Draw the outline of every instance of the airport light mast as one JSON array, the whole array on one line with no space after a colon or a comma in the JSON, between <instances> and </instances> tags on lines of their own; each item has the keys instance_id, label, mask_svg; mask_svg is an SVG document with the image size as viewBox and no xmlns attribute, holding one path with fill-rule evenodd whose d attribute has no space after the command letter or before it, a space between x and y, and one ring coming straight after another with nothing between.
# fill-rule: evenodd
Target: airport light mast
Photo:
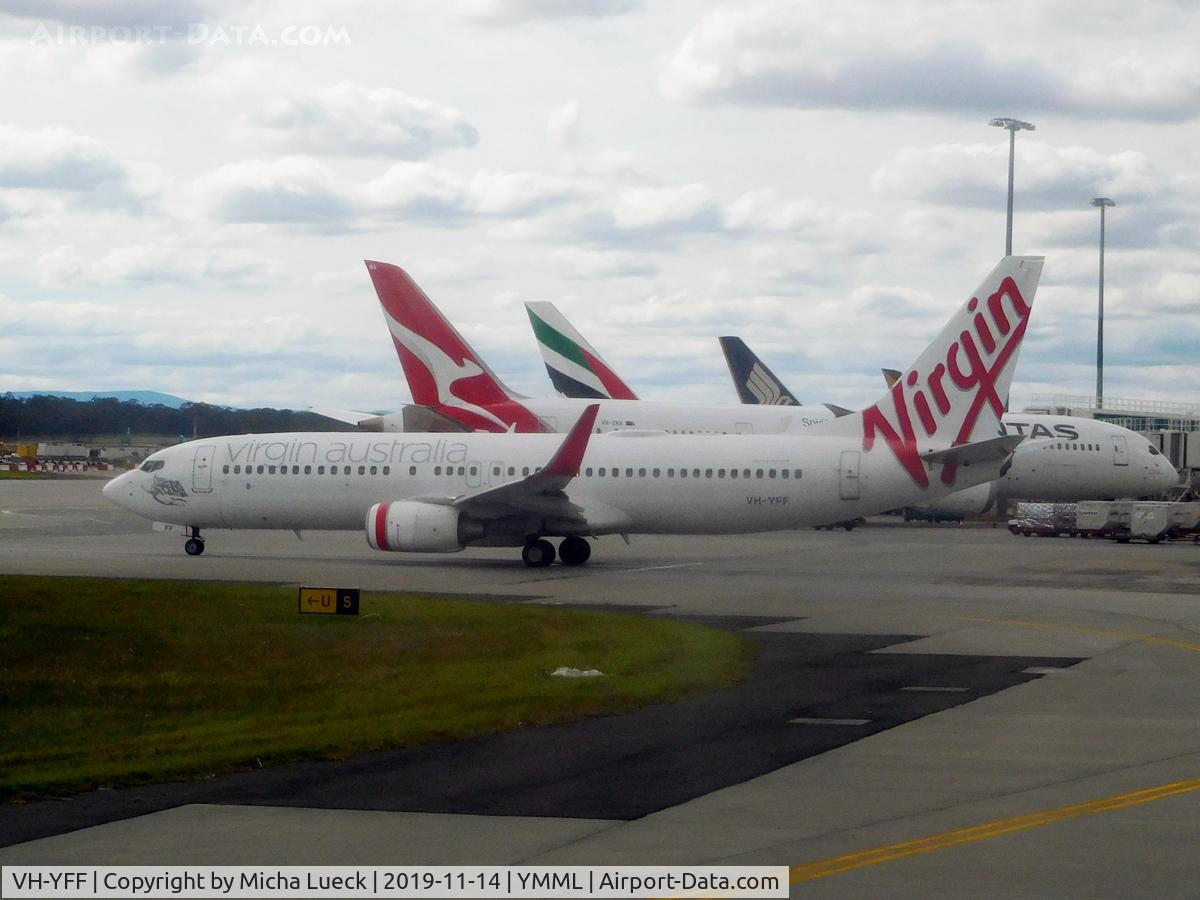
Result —
<instances>
[{"instance_id":1,"label":"airport light mast","mask_svg":"<svg viewBox=\"0 0 1200 900\"><path fill-rule=\"evenodd\" d=\"M1013 210L1015 135L1018 130L1035 130L1035 126L1030 123L1007 117L1001 117L990 120L989 125L1004 128L1009 131L1008 183L1007 206L1007 218L1005 256L1012 255L1012 232Z\"/></svg>"},{"instance_id":2,"label":"airport light mast","mask_svg":"<svg viewBox=\"0 0 1200 900\"><path fill-rule=\"evenodd\" d=\"M1099 197L1091 200L1091 205L1099 207L1101 215L1100 221L1099 268L1097 344L1096 405L1097 410L1102 408L1103 388L1103 329L1104 307L1104 260L1105 238L1105 208L1115 206L1115 202L1109 198Z\"/></svg>"}]
</instances>

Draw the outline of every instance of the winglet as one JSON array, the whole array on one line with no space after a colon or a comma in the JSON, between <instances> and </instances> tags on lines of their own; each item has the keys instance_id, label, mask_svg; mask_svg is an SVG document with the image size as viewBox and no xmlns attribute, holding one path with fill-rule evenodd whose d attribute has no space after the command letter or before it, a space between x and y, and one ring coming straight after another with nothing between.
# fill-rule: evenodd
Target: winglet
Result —
<instances>
[{"instance_id":1,"label":"winglet","mask_svg":"<svg viewBox=\"0 0 1200 900\"><path fill-rule=\"evenodd\" d=\"M543 477L557 477L572 478L578 475L581 462L589 442L599 410L599 404L589 404L570 431L551 460L538 474Z\"/></svg>"}]
</instances>

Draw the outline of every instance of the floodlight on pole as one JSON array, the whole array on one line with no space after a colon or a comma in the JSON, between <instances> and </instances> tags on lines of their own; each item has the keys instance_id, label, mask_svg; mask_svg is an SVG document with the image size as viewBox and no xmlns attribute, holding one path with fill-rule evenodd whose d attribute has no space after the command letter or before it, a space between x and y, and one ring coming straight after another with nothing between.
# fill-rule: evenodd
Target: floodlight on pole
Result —
<instances>
[{"instance_id":1,"label":"floodlight on pole","mask_svg":"<svg viewBox=\"0 0 1200 900\"><path fill-rule=\"evenodd\" d=\"M1008 185L1007 206L1006 243L1005 255L1012 255L1012 235L1014 175L1015 133L1019 130L1035 131L1035 126L1030 123L1007 117L1001 117L990 120L989 125L1004 128L1009 131Z\"/></svg>"},{"instance_id":2,"label":"floodlight on pole","mask_svg":"<svg viewBox=\"0 0 1200 900\"><path fill-rule=\"evenodd\" d=\"M1100 209L1099 279L1098 294L1097 356L1096 393L1096 408L1101 410L1103 401L1103 330L1104 308L1104 261L1105 239L1105 208L1115 206L1115 202L1109 198L1099 197L1091 200L1091 205Z\"/></svg>"}]
</instances>

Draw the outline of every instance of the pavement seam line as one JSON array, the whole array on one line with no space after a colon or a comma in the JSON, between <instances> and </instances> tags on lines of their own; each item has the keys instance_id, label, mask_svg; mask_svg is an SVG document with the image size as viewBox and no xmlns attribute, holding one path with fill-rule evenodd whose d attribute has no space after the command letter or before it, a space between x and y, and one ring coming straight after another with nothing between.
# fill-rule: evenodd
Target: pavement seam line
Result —
<instances>
[{"instance_id":1,"label":"pavement seam line","mask_svg":"<svg viewBox=\"0 0 1200 900\"><path fill-rule=\"evenodd\" d=\"M1144 804L1166 798L1200 791L1200 778L1194 778L1059 808L1009 818L843 855L790 868L790 882L796 883L880 864L902 858L981 841L986 839L1055 823Z\"/></svg>"},{"instance_id":2,"label":"pavement seam line","mask_svg":"<svg viewBox=\"0 0 1200 900\"><path fill-rule=\"evenodd\" d=\"M1001 624L1106 637L1116 638L1138 642L1172 647L1200 653L1200 643L1180 641L1132 632L1127 632L1051 623L1045 623L1026 620L960 616L946 616L955 620L992 624Z\"/></svg>"}]
</instances>

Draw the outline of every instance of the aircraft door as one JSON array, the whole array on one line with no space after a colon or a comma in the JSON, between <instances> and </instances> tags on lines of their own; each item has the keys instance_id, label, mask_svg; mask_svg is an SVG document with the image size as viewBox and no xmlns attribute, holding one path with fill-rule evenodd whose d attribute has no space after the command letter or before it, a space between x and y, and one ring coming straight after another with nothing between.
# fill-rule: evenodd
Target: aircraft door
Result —
<instances>
[{"instance_id":1,"label":"aircraft door","mask_svg":"<svg viewBox=\"0 0 1200 900\"><path fill-rule=\"evenodd\" d=\"M466 467L467 472L466 477L466 485L470 488L479 488L482 484L482 469L483 467L481 463L468 461Z\"/></svg>"},{"instance_id":2,"label":"aircraft door","mask_svg":"<svg viewBox=\"0 0 1200 900\"><path fill-rule=\"evenodd\" d=\"M1112 437L1113 453L1113 464L1116 466L1129 466L1129 454L1127 440L1124 436L1117 435Z\"/></svg>"},{"instance_id":3,"label":"aircraft door","mask_svg":"<svg viewBox=\"0 0 1200 900\"><path fill-rule=\"evenodd\" d=\"M216 448L212 445L203 445L197 448L193 469L193 492L202 493L212 491L212 466Z\"/></svg>"},{"instance_id":4,"label":"aircraft door","mask_svg":"<svg viewBox=\"0 0 1200 900\"><path fill-rule=\"evenodd\" d=\"M856 500L860 498L860 453L856 451L843 451L840 456L839 475L839 492L842 500Z\"/></svg>"},{"instance_id":5,"label":"aircraft door","mask_svg":"<svg viewBox=\"0 0 1200 900\"><path fill-rule=\"evenodd\" d=\"M751 423L740 422L735 424L735 434L753 434L753 427Z\"/></svg>"}]
</instances>

